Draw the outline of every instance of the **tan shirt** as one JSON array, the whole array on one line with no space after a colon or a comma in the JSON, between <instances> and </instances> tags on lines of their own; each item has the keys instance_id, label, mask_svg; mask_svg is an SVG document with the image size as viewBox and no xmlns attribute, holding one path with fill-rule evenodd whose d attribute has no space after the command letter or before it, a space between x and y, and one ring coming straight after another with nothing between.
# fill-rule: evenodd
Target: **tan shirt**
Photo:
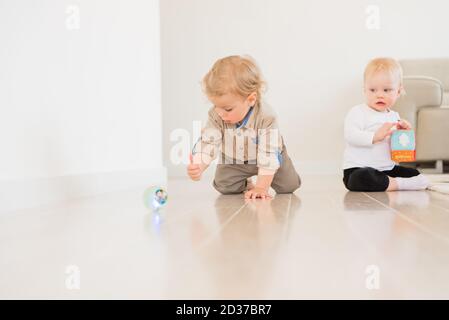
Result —
<instances>
[{"instance_id":1,"label":"tan shirt","mask_svg":"<svg viewBox=\"0 0 449 320\"><path fill-rule=\"evenodd\" d=\"M213 107L208 112L208 120L205 127L201 130L201 136L195 145L192 151L194 163L202 162L208 165L220 154L219 163L232 164L256 164L259 168L258 174L263 175L273 175L280 166L283 160L281 154L284 149L283 139L279 132L276 116L271 107L263 102L253 107L239 124L228 124L223 121Z\"/></svg>"}]
</instances>

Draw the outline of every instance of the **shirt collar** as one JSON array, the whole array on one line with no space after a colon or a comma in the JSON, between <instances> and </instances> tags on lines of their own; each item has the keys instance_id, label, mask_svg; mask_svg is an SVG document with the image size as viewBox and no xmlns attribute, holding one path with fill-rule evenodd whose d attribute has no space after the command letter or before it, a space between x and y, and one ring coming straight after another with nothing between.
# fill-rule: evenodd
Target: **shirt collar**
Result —
<instances>
[{"instance_id":1,"label":"shirt collar","mask_svg":"<svg viewBox=\"0 0 449 320\"><path fill-rule=\"evenodd\" d=\"M254 107L251 107L241 122L236 124L236 129L247 128L249 126L250 122L250 118L253 112Z\"/></svg>"}]
</instances>

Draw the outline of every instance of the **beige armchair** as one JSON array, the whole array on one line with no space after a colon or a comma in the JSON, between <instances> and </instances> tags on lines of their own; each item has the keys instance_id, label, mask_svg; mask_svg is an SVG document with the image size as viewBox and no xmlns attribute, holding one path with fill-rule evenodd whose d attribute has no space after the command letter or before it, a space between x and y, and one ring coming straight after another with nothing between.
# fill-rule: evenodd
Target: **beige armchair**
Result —
<instances>
[{"instance_id":1,"label":"beige armchair","mask_svg":"<svg viewBox=\"0 0 449 320\"><path fill-rule=\"evenodd\" d=\"M423 162L436 161L436 166L438 171L442 172L443 168L443 161L449 161L449 58L441 59L404 60L400 61L404 74L404 84L405 94L398 100L393 108L398 111L401 117L409 121L416 130L416 163Z\"/></svg>"}]
</instances>

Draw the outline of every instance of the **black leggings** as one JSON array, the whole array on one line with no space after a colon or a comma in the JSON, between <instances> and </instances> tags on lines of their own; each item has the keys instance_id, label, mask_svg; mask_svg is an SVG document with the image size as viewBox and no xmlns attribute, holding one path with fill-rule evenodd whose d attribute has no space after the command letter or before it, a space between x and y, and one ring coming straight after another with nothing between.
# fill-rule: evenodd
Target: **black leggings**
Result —
<instances>
[{"instance_id":1,"label":"black leggings","mask_svg":"<svg viewBox=\"0 0 449 320\"><path fill-rule=\"evenodd\" d=\"M384 171L379 171L370 167L345 169L344 174L343 181L347 189L351 191L363 191L367 192L378 191L384 191L388 188L389 182L389 177L404 177L409 178L420 174L418 170L412 168L408 168L400 166L395 166L392 170Z\"/></svg>"}]
</instances>

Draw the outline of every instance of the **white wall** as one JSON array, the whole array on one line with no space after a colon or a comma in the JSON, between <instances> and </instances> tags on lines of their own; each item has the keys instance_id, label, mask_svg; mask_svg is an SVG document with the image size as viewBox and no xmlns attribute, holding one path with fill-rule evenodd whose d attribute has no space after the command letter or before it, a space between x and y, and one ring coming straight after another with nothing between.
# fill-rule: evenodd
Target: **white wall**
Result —
<instances>
[{"instance_id":1,"label":"white wall","mask_svg":"<svg viewBox=\"0 0 449 320\"><path fill-rule=\"evenodd\" d=\"M192 120L205 120L209 104L203 96L198 83L217 58L233 54L251 54L259 63L270 87L265 98L277 110L281 130L292 158L297 164L300 172L326 173L339 172L343 149L342 132L342 121L347 110L354 105L363 101L362 88L362 76L364 65L372 58L378 56L392 56L398 58L442 57L449 56L448 21L449 2L442 0L397 0L393 1L361 0L325 1L281 0L165 0L161 3L162 92L164 131L164 160L168 167L170 176L184 174L184 167L170 164L169 153L174 143L169 141L170 132L178 127L192 130ZM378 6L380 15L380 30L368 29L365 24L372 21L372 11L365 12L370 5Z\"/></svg>"},{"instance_id":2,"label":"white wall","mask_svg":"<svg viewBox=\"0 0 449 320\"><path fill-rule=\"evenodd\" d=\"M159 180L165 173L162 163L162 137L160 81L159 1L136 0L132 1L87 0L69 1L52 0L38 1L28 0L14 1L0 1L0 180L4 189L8 189L8 184L18 181L75 175L97 174L107 172L144 170L155 172L155 176L147 176L149 184L151 179Z\"/></svg>"}]
</instances>

